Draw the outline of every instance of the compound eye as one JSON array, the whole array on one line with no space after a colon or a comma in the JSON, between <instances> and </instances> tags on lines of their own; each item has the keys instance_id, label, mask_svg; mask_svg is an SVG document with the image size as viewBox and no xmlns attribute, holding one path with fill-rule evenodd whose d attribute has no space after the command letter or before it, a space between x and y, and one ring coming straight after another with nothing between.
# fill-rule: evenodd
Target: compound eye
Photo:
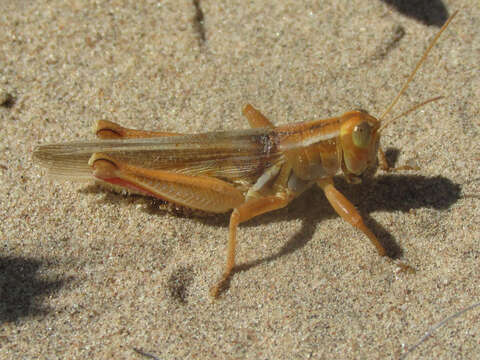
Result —
<instances>
[{"instance_id":1,"label":"compound eye","mask_svg":"<svg viewBox=\"0 0 480 360\"><path fill-rule=\"evenodd\" d=\"M372 128L369 124L368 122L364 121L354 127L352 135L352 140L355 146L362 148L365 148L369 146L371 140L372 134Z\"/></svg>"}]
</instances>

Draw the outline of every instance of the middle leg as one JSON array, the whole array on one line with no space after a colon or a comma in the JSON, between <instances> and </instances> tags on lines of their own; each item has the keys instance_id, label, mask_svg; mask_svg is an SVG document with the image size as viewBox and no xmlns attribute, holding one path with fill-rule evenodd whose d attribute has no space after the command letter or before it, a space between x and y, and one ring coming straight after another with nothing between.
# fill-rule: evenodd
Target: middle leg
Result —
<instances>
[{"instance_id":1,"label":"middle leg","mask_svg":"<svg viewBox=\"0 0 480 360\"><path fill-rule=\"evenodd\" d=\"M245 117L246 117L249 123L252 128L260 128L264 127L269 128L273 128L274 126L268 118L266 117L259 111L249 104L247 104L244 108L242 112Z\"/></svg>"},{"instance_id":2,"label":"middle leg","mask_svg":"<svg viewBox=\"0 0 480 360\"><path fill-rule=\"evenodd\" d=\"M234 209L230 217L229 234L229 238L227 254L227 259L224 272L219 282L211 288L210 293L212 297L217 298L227 283L232 273L232 271L235 265L236 240L237 230L239 224L259 215L284 207L288 204L289 200L287 196L283 196L283 194L279 194L257 199L253 199L245 203Z\"/></svg>"}]
</instances>

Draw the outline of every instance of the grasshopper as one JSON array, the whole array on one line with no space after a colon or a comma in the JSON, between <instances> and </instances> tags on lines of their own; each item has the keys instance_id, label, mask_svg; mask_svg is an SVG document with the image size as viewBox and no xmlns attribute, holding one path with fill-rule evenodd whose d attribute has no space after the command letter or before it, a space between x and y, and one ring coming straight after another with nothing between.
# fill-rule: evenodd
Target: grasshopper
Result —
<instances>
[{"instance_id":1,"label":"grasshopper","mask_svg":"<svg viewBox=\"0 0 480 360\"><path fill-rule=\"evenodd\" d=\"M90 177L115 188L126 189L130 192L158 198L181 207L211 213L225 213L231 211L226 265L220 280L211 289L210 294L216 298L227 285L235 266L235 256L237 244L237 229L240 224L262 214L284 207L314 184L319 186L338 215L365 234L373 244L380 256L387 256L386 250L376 236L364 223L361 216L352 203L334 187L333 176L341 172L349 183L358 183L366 169L380 167L387 171L391 170L379 145L381 131L396 119L437 98L429 100L386 122L382 121L396 104L442 33L457 13L456 11L446 22L433 39L407 80L392 102L378 119L364 111L350 111L338 117L279 126L275 126L260 112L250 105L244 107L243 112L252 129L192 134L146 131L125 128L115 123L103 120L97 122L95 132L99 140L41 145L34 149L34 158L47 168L51 175L73 179Z\"/></svg>"}]
</instances>

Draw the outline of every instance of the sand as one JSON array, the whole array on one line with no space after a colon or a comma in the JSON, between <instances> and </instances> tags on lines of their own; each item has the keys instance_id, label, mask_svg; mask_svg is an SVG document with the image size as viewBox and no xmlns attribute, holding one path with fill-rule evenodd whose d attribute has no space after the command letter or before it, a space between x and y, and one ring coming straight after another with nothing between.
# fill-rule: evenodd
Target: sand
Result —
<instances>
[{"instance_id":1,"label":"sand","mask_svg":"<svg viewBox=\"0 0 480 360\"><path fill-rule=\"evenodd\" d=\"M480 307L473 308L433 331L431 337L407 354L428 330L445 318L479 302L480 256L479 198L480 8L474 0L423 2L409 8L401 1L326 0L319 2L306 2L216 1L3 1L1 6L0 131L0 359L146 359L265 359L342 358L347 359L422 358L476 358L480 350ZM209 288L218 278L225 260L229 215L200 219L163 213L148 199L108 192L90 183L54 182L32 161L32 149L40 143L92 138L91 127L96 119L112 120L128 127L190 133L247 128L240 109L250 102L277 124L336 116L359 107L379 116L393 98L443 21L455 10L461 10L394 111L397 115L417 102L441 95L445 97L395 122L385 130L381 144L397 165L414 163L422 169L416 172L381 173L359 185L349 185L340 177L334 179L339 189L356 205L371 228L397 257L417 270L415 274L400 272L397 266L378 256L366 237L336 216L319 189L312 189L285 208L253 219L239 228L238 263L241 269L233 277L229 289L215 302L208 295Z\"/></svg>"}]
</instances>

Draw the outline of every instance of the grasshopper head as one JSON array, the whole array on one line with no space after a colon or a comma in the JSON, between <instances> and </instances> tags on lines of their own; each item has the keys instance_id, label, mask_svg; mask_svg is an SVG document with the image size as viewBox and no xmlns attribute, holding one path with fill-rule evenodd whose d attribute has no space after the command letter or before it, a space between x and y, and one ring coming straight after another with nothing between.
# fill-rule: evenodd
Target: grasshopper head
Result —
<instances>
[{"instance_id":1,"label":"grasshopper head","mask_svg":"<svg viewBox=\"0 0 480 360\"><path fill-rule=\"evenodd\" d=\"M376 164L376 155L378 150L380 121L375 118L364 111L353 111L345 113L342 117L342 123L340 131L340 145L342 149L342 169L347 178L352 180L357 176L362 174L369 168Z\"/></svg>"}]
</instances>

